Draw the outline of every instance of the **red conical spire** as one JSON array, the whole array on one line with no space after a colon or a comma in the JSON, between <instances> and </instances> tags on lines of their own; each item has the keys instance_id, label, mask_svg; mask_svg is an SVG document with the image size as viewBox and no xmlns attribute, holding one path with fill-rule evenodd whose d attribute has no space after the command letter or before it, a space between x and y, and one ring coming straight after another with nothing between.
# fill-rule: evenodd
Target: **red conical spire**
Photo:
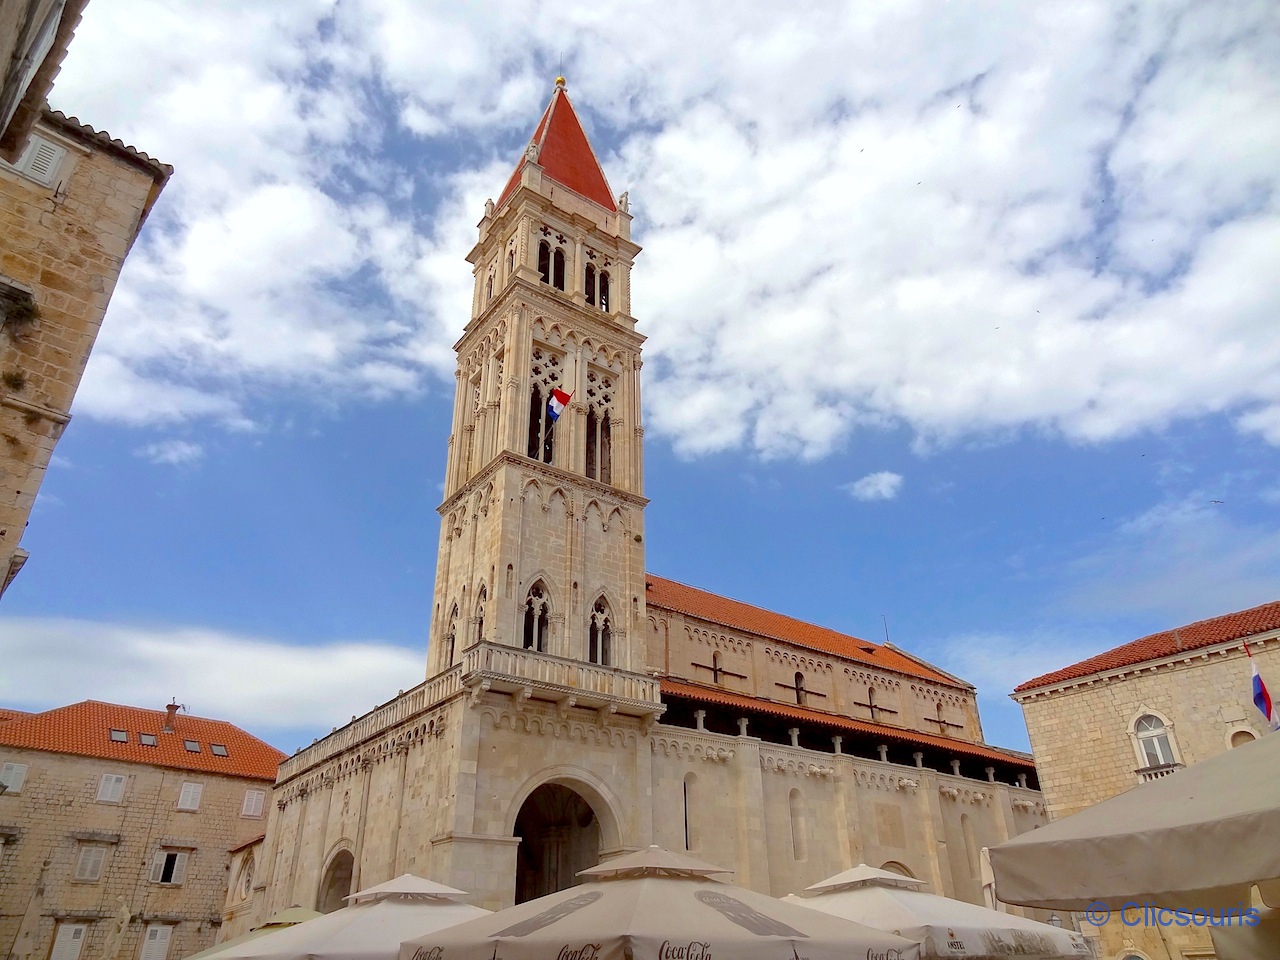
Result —
<instances>
[{"instance_id":1,"label":"red conical spire","mask_svg":"<svg viewBox=\"0 0 1280 960\"><path fill-rule=\"evenodd\" d=\"M549 104L539 122L531 140L532 151L527 149L497 201L498 208L514 193L520 181L521 172L533 153L536 161L542 167L543 175L613 212L617 207L601 167L589 143L565 90L564 77L559 77Z\"/></svg>"}]
</instances>

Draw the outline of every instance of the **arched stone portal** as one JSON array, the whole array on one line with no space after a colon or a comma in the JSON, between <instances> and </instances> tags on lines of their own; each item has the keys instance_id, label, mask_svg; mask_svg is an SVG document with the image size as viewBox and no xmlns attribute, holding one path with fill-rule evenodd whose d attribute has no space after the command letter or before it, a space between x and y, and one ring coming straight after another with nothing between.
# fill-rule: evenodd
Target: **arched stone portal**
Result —
<instances>
[{"instance_id":1,"label":"arched stone portal","mask_svg":"<svg viewBox=\"0 0 1280 960\"><path fill-rule=\"evenodd\" d=\"M331 913L345 906L344 898L353 892L351 886L354 867L354 857L350 851L344 849L335 854L324 873L317 895L316 909L323 913Z\"/></svg>"},{"instance_id":2,"label":"arched stone portal","mask_svg":"<svg viewBox=\"0 0 1280 960\"><path fill-rule=\"evenodd\" d=\"M533 790L521 806L515 822L514 835L521 838L517 854L515 903L520 903L570 887L581 882L578 871L594 866L599 862L601 843L600 823L592 806L579 794L570 788L557 783L546 783Z\"/></svg>"}]
</instances>

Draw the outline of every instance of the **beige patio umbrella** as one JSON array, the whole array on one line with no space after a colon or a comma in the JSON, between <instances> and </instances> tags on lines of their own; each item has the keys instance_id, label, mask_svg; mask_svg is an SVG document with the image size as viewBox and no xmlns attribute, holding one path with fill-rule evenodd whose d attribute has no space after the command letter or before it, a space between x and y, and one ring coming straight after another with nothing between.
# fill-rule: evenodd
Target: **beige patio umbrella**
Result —
<instances>
[{"instance_id":1,"label":"beige patio umbrella","mask_svg":"<svg viewBox=\"0 0 1280 960\"><path fill-rule=\"evenodd\" d=\"M1258 925L1236 924L1209 928L1215 952L1220 960L1276 960L1280 955L1280 910L1260 910Z\"/></svg>"},{"instance_id":2,"label":"beige patio umbrella","mask_svg":"<svg viewBox=\"0 0 1280 960\"><path fill-rule=\"evenodd\" d=\"M1093 957L1087 941L1078 933L961 901L920 891L921 881L862 864L807 888L801 896L790 895L783 900L899 935L922 945L922 960L937 958L967 958L975 960L1016 957L1026 960L1072 960Z\"/></svg>"},{"instance_id":3,"label":"beige patio umbrella","mask_svg":"<svg viewBox=\"0 0 1280 960\"><path fill-rule=\"evenodd\" d=\"M345 898L351 905L341 909L219 952L216 960L395 960L403 940L489 914L488 910L458 901L466 892L411 875L405 875L360 891Z\"/></svg>"},{"instance_id":4,"label":"beige patio umbrella","mask_svg":"<svg viewBox=\"0 0 1280 960\"><path fill-rule=\"evenodd\" d=\"M409 940L401 947L400 960L617 960L850 960L919 960L919 946L911 941L712 879L714 875L730 872L686 856L652 847L581 872L585 883L437 933Z\"/></svg>"},{"instance_id":5,"label":"beige patio umbrella","mask_svg":"<svg viewBox=\"0 0 1280 960\"><path fill-rule=\"evenodd\" d=\"M1280 740L1280 735L1270 735L1186 768L993 847L990 852L998 899L1008 903L1053 909L1082 911L1098 901L1115 911L1127 903L1149 903L1168 908L1228 909L1250 904L1251 885L1258 884L1268 905L1280 905Z\"/></svg>"},{"instance_id":6,"label":"beige patio umbrella","mask_svg":"<svg viewBox=\"0 0 1280 960\"><path fill-rule=\"evenodd\" d=\"M294 905L271 916L260 925L237 937L226 940L200 952L187 956L184 960L208 960L225 950L312 919L322 916L320 912Z\"/></svg>"}]
</instances>

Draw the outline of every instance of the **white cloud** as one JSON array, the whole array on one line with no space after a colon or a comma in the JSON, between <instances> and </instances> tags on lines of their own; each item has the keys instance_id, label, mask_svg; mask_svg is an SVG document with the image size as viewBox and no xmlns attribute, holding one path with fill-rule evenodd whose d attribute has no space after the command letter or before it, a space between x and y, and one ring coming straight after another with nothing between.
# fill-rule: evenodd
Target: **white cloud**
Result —
<instances>
[{"instance_id":1,"label":"white cloud","mask_svg":"<svg viewBox=\"0 0 1280 960\"><path fill-rule=\"evenodd\" d=\"M202 444L176 439L172 439L146 445L136 450L136 454L157 464L178 465L191 465L204 457L205 452Z\"/></svg>"},{"instance_id":2,"label":"white cloud","mask_svg":"<svg viewBox=\"0 0 1280 960\"><path fill-rule=\"evenodd\" d=\"M887 471L880 471L866 476L852 483L844 485L843 489L856 499L863 501L890 500L896 498L901 488L904 478L899 474Z\"/></svg>"},{"instance_id":3,"label":"white cloud","mask_svg":"<svg viewBox=\"0 0 1280 960\"><path fill-rule=\"evenodd\" d=\"M0 702L36 710L90 698L156 708L174 697L197 715L229 720L288 750L301 745L284 739L310 730L313 737L328 732L336 717L360 715L388 698L389 692L412 687L424 679L424 653L373 641L337 641L304 647L266 638L237 635L200 627L163 627L52 618L0 618L0 659L8 665L0 678Z\"/></svg>"},{"instance_id":4,"label":"white cloud","mask_svg":"<svg viewBox=\"0 0 1280 960\"><path fill-rule=\"evenodd\" d=\"M979 7L902 4L886 10L741 4L725 19L688 17L679 32L653 29L668 13L657 2L565 10L558 19L512 2L498 10L394 0L204 4L178 19L162 3L89 6L54 100L176 165L177 173L129 263L85 384L85 412L135 423L203 417L235 421L246 389L284 384L324 401L338 382L374 398L417 389L424 374L448 374L471 296L467 251L484 196L495 195L548 94L555 53L565 52L576 103L624 131L617 154L602 157L615 190L630 189L642 254L634 276L634 309L648 340L647 412L654 429L687 455L746 446L765 456L824 457L865 425L906 424L924 445L1032 429L1097 443L1206 414L1227 414L1244 434L1280 445L1280 286L1275 281L1280 240L1280 54L1265 1L1212 8L1095 3L1019 8L995 20ZM130 400L117 400L106 379L130 383ZM409 143L414 156L386 152L389 142Z\"/></svg>"}]
</instances>

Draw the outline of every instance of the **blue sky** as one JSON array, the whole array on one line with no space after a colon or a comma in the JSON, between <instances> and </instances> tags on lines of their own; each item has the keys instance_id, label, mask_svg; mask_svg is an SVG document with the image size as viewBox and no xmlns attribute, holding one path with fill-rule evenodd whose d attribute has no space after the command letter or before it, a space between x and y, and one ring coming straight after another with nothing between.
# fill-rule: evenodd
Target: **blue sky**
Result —
<instances>
[{"instance_id":1,"label":"blue sky","mask_svg":"<svg viewBox=\"0 0 1280 960\"><path fill-rule=\"evenodd\" d=\"M741 5L734 23L694 14L677 30L663 27L669 5L475 6L398 2L208 3L174 12L160 3L96 0L88 9L51 103L177 167L127 266L23 543L33 556L0 607L0 703L32 708L90 697L157 706L174 696L196 713L233 719L289 752L422 679L452 385L452 344L468 317L470 248L485 196L496 196L550 93L558 57L614 191L629 190L640 254L632 305L645 334L647 546L651 571L865 637L892 641L978 684L989 741L1026 748L1019 710L1005 696L1015 683L1154 630L1280 598L1280 68L1280 30L1271 4L1076 4L1064 12L987 4L897 5L888 13L818 4Z\"/></svg>"}]
</instances>

